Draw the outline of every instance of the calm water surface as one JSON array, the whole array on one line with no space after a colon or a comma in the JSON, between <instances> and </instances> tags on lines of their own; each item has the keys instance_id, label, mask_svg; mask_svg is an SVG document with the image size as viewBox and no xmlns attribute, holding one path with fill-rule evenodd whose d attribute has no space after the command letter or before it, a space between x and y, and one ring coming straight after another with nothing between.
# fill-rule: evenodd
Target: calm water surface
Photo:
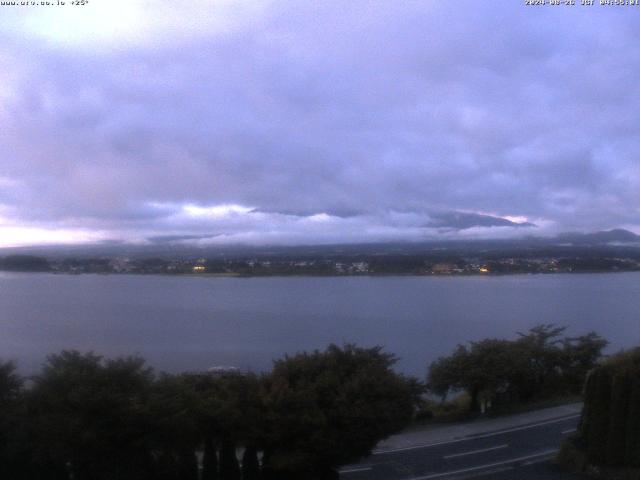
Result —
<instances>
[{"instance_id":1,"label":"calm water surface","mask_svg":"<svg viewBox=\"0 0 640 480\"><path fill-rule=\"evenodd\" d=\"M24 373L36 370L47 354L69 348L93 351L107 355L141 354L159 369L171 371L204 369L214 365L231 365L258 370L269 368L272 360L286 353L323 347L332 342L353 342L368 346L379 344L399 356L398 370L423 376L428 362L449 351L458 343L490 336L507 337L544 321L567 325L572 336L594 330L611 340L612 350L640 344L640 273L565 275L534 275L491 277L352 277L332 278L294 277L272 278L224 278L110 275L64 275L0 273L0 357L16 359Z\"/></svg>"}]
</instances>

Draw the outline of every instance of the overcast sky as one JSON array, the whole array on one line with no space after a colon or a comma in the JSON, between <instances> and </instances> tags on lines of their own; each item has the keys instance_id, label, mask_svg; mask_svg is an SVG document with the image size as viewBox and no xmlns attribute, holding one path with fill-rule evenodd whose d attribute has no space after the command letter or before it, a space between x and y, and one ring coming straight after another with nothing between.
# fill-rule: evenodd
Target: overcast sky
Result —
<instances>
[{"instance_id":1,"label":"overcast sky","mask_svg":"<svg viewBox=\"0 0 640 480\"><path fill-rule=\"evenodd\" d=\"M640 231L640 7L524 6L524 1L246 1L90 0L87 6L0 6L0 246L120 240L139 243L175 240L203 243L285 244L553 234L562 231L588 231L621 227Z\"/></svg>"}]
</instances>

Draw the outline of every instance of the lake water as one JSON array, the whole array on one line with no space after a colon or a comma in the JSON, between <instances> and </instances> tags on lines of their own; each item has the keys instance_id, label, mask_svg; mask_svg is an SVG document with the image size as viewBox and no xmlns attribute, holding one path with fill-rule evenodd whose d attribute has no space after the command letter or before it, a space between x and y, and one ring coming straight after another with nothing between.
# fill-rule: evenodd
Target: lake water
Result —
<instances>
[{"instance_id":1,"label":"lake water","mask_svg":"<svg viewBox=\"0 0 640 480\"><path fill-rule=\"evenodd\" d=\"M196 370L218 365L230 365L257 370L268 369L272 360L286 353L325 347L329 343L355 342L362 346L382 345L399 356L398 371L424 376L428 362L451 351L457 343L488 337L509 338L541 322L568 325L568 334L575 335L595 330L611 342L610 351L640 344L640 273L564 275L526 275L491 277L340 277L229 278L113 275L67 275L0 273L0 357L16 359L22 372L33 372L48 354L70 347L110 355L142 354L155 368L170 371Z\"/></svg>"}]
</instances>

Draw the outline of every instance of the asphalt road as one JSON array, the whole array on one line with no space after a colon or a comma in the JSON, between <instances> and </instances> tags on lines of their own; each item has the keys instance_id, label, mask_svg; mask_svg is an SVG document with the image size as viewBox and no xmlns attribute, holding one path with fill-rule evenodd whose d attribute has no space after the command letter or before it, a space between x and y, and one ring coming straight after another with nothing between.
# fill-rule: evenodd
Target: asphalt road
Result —
<instances>
[{"instance_id":1,"label":"asphalt road","mask_svg":"<svg viewBox=\"0 0 640 480\"><path fill-rule=\"evenodd\" d=\"M559 472L550 461L557 451L563 439L575 431L580 416L574 414L526 425L478 434L454 440L394 449L376 453L362 462L342 469L340 478L346 480L448 480L478 477L494 479L542 480L551 479L579 479L584 477L570 475Z\"/></svg>"}]
</instances>

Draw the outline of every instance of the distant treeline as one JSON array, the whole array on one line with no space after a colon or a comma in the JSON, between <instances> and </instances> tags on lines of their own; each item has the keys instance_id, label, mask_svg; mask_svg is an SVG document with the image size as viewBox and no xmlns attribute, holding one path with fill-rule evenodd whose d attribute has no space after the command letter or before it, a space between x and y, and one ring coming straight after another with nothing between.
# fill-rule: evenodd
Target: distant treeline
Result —
<instances>
[{"instance_id":1,"label":"distant treeline","mask_svg":"<svg viewBox=\"0 0 640 480\"><path fill-rule=\"evenodd\" d=\"M28 255L10 255L12 256L0 257L0 269L8 271L41 272L49 271L51 267L47 259L40 257Z\"/></svg>"}]
</instances>

